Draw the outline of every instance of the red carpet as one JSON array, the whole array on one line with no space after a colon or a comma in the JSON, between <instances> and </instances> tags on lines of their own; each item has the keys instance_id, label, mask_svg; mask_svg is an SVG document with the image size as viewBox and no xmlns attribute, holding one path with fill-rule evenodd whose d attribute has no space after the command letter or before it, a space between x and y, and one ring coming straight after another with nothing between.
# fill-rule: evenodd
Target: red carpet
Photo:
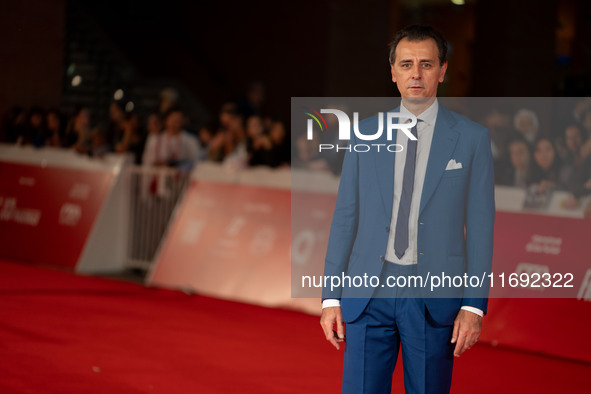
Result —
<instances>
[{"instance_id":1,"label":"red carpet","mask_svg":"<svg viewBox=\"0 0 591 394\"><path fill-rule=\"evenodd\" d=\"M164 290L146 288L139 285L91 277L84 277L42 268L0 261L0 393L324 393L340 393L341 353L331 349L323 339L317 318L290 311L271 309ZM591 365L479 345L456 361L452 393L589 393ZM394 392L402 392L402 370L397 368Z\"/></svg>"}]
</instances>

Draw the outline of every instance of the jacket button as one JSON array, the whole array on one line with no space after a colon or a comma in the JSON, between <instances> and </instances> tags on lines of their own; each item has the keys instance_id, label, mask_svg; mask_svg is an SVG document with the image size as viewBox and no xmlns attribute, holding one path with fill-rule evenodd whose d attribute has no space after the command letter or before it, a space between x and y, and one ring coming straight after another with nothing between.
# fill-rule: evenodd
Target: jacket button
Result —
<instances>
[{"instance_id":1,"label":"jacket button","mask_svg":"<svg viewBox=\"0 0 591 394\"><path fill-rule=\"evenodd\" d=\"M424 222L419 222L420 225L424 225Z\"/></svg>"},{"instance_id":2,"label":"jacket button","mask_svg":"<svg viewBox=\"0 0 591 394\"><path fill-rule=\"evenodd\" d=\"M390 232L390 226L387 226L386 228L386 232Z\"/></svg>"},{"instance_id":3,"label":"jacket button","mask_svg":"<svg viewBox=\"0 0 591 394\"><path fill-rule=\"evenodd\" d=\"M380 261L383 261L381 262L385 261L385 260L384 256L380 256Z\"/></svg>"}]
</instances>

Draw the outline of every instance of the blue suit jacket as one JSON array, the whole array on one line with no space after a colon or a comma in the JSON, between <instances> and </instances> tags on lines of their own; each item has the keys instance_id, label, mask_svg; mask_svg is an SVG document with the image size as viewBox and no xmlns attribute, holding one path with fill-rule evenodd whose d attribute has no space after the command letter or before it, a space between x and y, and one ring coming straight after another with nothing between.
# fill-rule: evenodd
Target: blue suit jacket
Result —
<instances>
[{"instance_id":1,"label":"blue suit jacket","mask_svg":"<svg viewBox=\"0 0 591 394\"><path fill-rule=\"evenodd\" d=\"M473 275L481 278L490 272L492 260L494 216L494 176L489 134L487 129L445 108L440 103L431 146L420 204L418 234L418 273L424 277L436 275ZM360 153L346 152L326 255L324 275L379 276L383 267L392 216L395 154L381 147L379 154L376 150ZM422 289L426 306L432 318L439 324L452 324L461 306L466 305L479 308L486 312L489 283L486 276L482 288L467 287L440 289L434 297L429 288ZM345 286L340 288L323 287L323 299L330 298L340 299L344 322L352 322L362 313L375 289L371 287L355 288ZM378 116L361 121L360 130L377 130ZM450 158L463 165L461 169L445 170ZM396 141L387 141L385 131L380 140L369 142L389 145ZM358 143L353 132L350 145Z\"/></svg>"}]
</instances>

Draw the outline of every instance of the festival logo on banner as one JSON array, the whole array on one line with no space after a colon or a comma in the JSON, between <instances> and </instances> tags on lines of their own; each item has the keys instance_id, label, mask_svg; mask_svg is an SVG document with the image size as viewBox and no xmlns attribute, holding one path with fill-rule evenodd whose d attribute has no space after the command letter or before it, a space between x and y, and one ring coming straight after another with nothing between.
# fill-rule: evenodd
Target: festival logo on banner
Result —
<instances>
[{"instance_id":1,"label":"festival logo on banner","mask_svg":"<svg viewBox=\"0 0 591 394\"><path fill-rule=\"evenodd\" d=\"M0 162L0 237L3 241L0 245L0 257L14 260L70 267L75 267L93 225L111 187L113 175L110 171L87 171L2 162Z\"/></svg>"}]
</instances>

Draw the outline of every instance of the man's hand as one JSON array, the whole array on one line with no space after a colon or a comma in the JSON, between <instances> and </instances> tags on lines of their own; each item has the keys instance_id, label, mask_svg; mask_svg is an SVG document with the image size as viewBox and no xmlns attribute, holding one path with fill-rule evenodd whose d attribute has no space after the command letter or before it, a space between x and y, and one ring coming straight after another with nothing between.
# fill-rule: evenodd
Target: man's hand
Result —
<instances>
[{"instance_id":1,"label":"man's hand","mask_svg":"<svg viewBox=\"0 0 591 394\"><path fill-rule=\"evenodd\" d=\"M320 322L326 338L336 349L340 349L339 342L344 342L345 338L344 323L343 325L341 309L340 307L327 307L322 310ZM333 331L335 323L337 328L337 336L335 336Z\"/></svg>"},{"instance_id":2,"label":"man's hand","mask_svg":"<svg viewBox=\"0 0 591 394\"><path fill-rule=\"evenodd\" d=\"M466 350L471 348L478 340L481 329L481 322L482 318L478 315L472 312L464 310L460 310L454 322L454 327L451 342L456 344L453 356L458 357Z\"/></svg>"}]
</instances>

